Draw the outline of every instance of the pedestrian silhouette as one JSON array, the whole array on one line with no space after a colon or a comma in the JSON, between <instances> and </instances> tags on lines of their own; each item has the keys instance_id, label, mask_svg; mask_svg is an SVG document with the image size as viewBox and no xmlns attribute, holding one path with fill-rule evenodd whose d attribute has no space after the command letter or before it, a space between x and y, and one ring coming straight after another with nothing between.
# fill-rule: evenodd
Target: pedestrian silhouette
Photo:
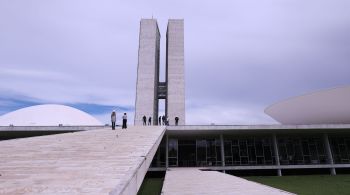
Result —
<instances>
[{"instance_id":1,"label":"pedestrian silhouette","mask_svg":"<svg viewBox=\"0 0 350 195\"><path fill-rule=\"evenodd\" d=\"M166 124L168 127L169 123L169 117L166 117Z\"/></svg>"},{"instance_id":2,"label":"pedestrian silhouette","mask_svg":"<svg viewBox=\"0 0 350 195\"><path fill-rule=\"evenodd\" d=\"M175 125L177 126L179 121L179 117L176 116L175 119Z\"/></svg>"},{"instance_id":3,"label":"pedestrian silhouette","mask_svg":"<svg viewBox=\"0 0 350 195\"><path fill-rule=\"evenodd\" d=\"M148 125L151 125L152 118L150 116L148 120Z\"/></svg>"},{"instance_id":4,"label":"pedestrian silhouette","mask_svg":"<svg viewBox=\"0 0 350 195\"><path fill-rule=\"evenodd\" d=\"M165 116L163 114L162 118L162 122L164 126L165 124Z\"/></svg>"},{"instance_id":5,"label":"pedestrian silhouette","mask_svg":"<svg viewBox=\"0 0 350 195\"><path fill-rule=\"evenodd\" d=\"M114 109L111 114L111 120L112 126L112 130L115 130L116 122L116 112Z\"/></svg>"},{"instance_id":6,"label":"pedestrian silhouette","mask_svg":"<svg viewBox=\"0 0 350 195\"><path fill-rule=\"evenodd\" d=\"M145 115L143 117L143 125L146 126L146 121L147 119Z\"/></svg>"},{"instance_id":7,"label":"pedestrian silhouette","mask_svg":"<svg viewBox=\"0 0 350 195\"><path fill-rule=\"evenodd\" d=\"M127 116L125 112L122 118L123 120L123 122L122 129L126 129L127 127Z\"/></svg>"}]
</instances>

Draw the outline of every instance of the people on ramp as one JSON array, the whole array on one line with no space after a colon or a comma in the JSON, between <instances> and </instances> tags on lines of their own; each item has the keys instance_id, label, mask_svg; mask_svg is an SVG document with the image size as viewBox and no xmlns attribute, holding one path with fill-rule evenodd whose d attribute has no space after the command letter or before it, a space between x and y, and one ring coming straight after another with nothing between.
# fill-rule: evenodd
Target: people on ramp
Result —
<instances>
[{"instance_id":1,"label":"people on ramp","mask_svg":"<svg viewBox=\"0 0 350 195\"><path fill-rule=\"evenodd\" d=\"M116 112L114 109L111 114L111 120L112 126L112 130L115 130L116 122Z\"/></svg>"},{"instance_id":2,"label":"people on ramp","mask_svg":"<svg viewBox=\"0 0 350 195\"><path fill-rule=\"evenodd\" d=\"M122 129L126 129L127 127L127 115L125 112L124 115L122 117Z\"/></svg>"}]
</instances>

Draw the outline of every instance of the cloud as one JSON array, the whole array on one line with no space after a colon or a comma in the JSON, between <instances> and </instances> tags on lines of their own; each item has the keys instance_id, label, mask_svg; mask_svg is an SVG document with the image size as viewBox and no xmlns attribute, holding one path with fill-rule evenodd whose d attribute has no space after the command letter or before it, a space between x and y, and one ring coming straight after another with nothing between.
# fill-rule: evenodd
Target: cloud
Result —
<instances>
[{"instance_id":1,"label":"cloud","mask_svg":"<svg viewBox=\"0 0 350 195\"><path fill-rule=\"evenodd\" d=\"M129 107L134 105L131 99L133 93L133 89L118 89L111 85L100 86L94 83L93 79L88 80L85 82L79 78L79 75L71 75L70 73L60 72L55 72L44 70L33 69L33 70L17 68L1 68L0 75L0 91L6 91L6 93L10 92L13 94L27 96L44 102L55 103L92 103L108 105L119 105L121 104Z\"/></svg>"},{"instance_id":2,"label":"cloud","mask_svg":"<svg viewBox=\"0 0 350 195\"><path fill-rule=\"evenodd\" d=\"M161 35L161 80L165 79L165 39L167 20L171 18L185 18L185 57L187 116L190 123L232 123L259 123L272 122L263 113L264 108L279 100L316 90L350 84L350 56L350 2L346 0L296 1L268 0L264 1L250 0L220 1L188 1L182 0L171 2L155 0L145 2L139 1L99 1L65 0L45 2L37 0L29 1L15 1L0 1L0 22L2 29L0 33L0 97L6 98L0 104L14 104L27 98L41 103L84 104L101 105L101 114L105 111L103 106L133 108L135 100L139 22L141 18L157 18ZM1 107L0 113L9 110L5 107Z\"/></svg>"},{"instance_id":3,"label":"cloud","mask_svg":"<svg viewBox=\"0 0 350 195\"><path fill-rule=\"evenodd\" d=\"M24 79L53 80L67 80L67 79L71 80L74 78L70 76L70 75L57 72L41 70L28 69L18 68L8 68L5 67L1 68L0 76L3 77L13 77L17 78L20 77Z\"/></svg>"},{"instance_id":4,"label":"cloud","mask_svg":"<svg viewBox=\"0 0 350 195\"><path fill-rule=\"evenodd\" d=\"M206 125L214 124L219 125L227 125L234 124L241 125L264 124L278 124L274 120L265 114L260 111L265 108L264 106L258 105L248 104L240 102L227 101L229 102L211 103L208 102L206 103L203 102L198 104L197 103L187 106L186 115L186 124L197 125L195 124Z\"/></svg>"},{"instance_id":5,"label":"cloud","mask_svg":"<svg viewBox=\"0 0 350 195\"><path fill-rule=\"evenodd\" d=\"M125 107L121 105L104 105L88 103L65 103L49 102L28 97L16 94L7 93L6 98L5 96L1 97L0 98L0 107L1 105L0 115L17 110L23 108L36 105L52 103L61 104L73 107L88 113L94 116L98 116L103 121L107 123L106 119L109 119L105 117L105 116L109 115L112 111L113 110L118 110L116 111L120 113L122 112L133 113L134 107Z\"/></svg>"}]
</instances>

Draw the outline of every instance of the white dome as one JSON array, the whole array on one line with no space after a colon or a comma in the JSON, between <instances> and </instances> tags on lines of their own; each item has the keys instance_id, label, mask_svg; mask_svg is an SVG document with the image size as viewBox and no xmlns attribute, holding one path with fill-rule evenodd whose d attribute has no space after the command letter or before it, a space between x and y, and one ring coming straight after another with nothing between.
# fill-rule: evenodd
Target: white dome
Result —
<instances>
[{"instance_id":1,"label":"white dome","mask_svg":"<svg viewBox=\"0 0 350 195\"><path fill-rule=\"evenodd\" d=\"M265 109L265 113L267 114L279 122L283 124L301 125L314 124L350 124L350 86L345 86L336 88L323 90L291 98L274 104Z\"/></svg>"},{"instance_id":2,"label":"white dome","mask_svg":"<svg viewBox=\"0 0 350 195\"><path fill-rule=\"evenodd\" d=\"M24 108L8 113L4 115L0 116L0 126L7 126L11 125L18 126L57 126L61 124L65 126L98 126L103 124L92 116L82 111L75 108L63 105L45 104L41 105L32 106Z\"/></svg>"}]
</instances>

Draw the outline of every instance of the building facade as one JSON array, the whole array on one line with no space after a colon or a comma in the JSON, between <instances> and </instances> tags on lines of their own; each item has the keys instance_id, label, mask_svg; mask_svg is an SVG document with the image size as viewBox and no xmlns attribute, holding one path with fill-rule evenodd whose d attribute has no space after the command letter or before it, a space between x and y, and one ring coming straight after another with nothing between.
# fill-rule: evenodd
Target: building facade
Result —
<instances>
[{"instance_id":1,"label":"building facade","mask_svg":"<svg viewBox=\"0 0 350 195\"><path fill-rule=\"evenodd\" d=\"M166 37L166 82L159 82L159 58L160 34L156 19L142 19L140 25L140 37L138 61L136 98L135 125L142 125L142 117L153 118L152 125L158 125L158 99L165 99L165 115L170 119L165 134L152 163L151 171L164 171L169 167L199 167L203 169L227 171L232 172L253 171L253 175L259 175L259 171L282 175L299 171L304 172L325 172L335 175L337 171L341 172L350 169L350 125L340 123L348 121L349 108L343 109L350 96L350 88L343 88L322 92L320 96L314 93L309 96L303 96L269 107L266 112L278 118L282 116L282 125L257 125L239 126L235 125L225 126L212 125L208 126L185 126L185 80L184 57L184 20L170 19L168 23ZM315 108L313 103L305 116L304 108L311 102L318 102L321 104ZM327 112L332 110L343 117L330 116ZM322 117L318 114L322 107L325 111ZM322 124L322 121L331 122L338 121L337 123ZM175 117L179 118L178 125L175 124ZM314 123L314 118L321 122ZM329 104L330 101L337 104ZM330 105L328 108L323 105Z\"/></svg>"},{"instance_id":2,"label":"building facade","mask_svg":"<svg viewBox=\"0 0 350 195\"><path fill-rule=\"evenodd\" d=\"M153 123L156 124L158 115L158 98L157 100L158 92L159 68L160 37L160 33L158 28L157 21L153 19L142 19L140 23L139 43L138 56L137 81L136 87L135 116L134 120L135 125L142 125L142 117L147 115L147 119L152 116Z\"/></svg>"},{"instance_id":3,"label":"building facade","mask_svg":"<svg viewBox=\"0 0 350 195\"><path fill-rule=\"evenodd\" d=\"M158 121L159 99L165 99L165 116L168 117L170 125L175 125L175 118L178 117L178 125L185 125L185 98L184 53L184 21L177 19L169 19L166 38L166 82L160 82L159 79L160 74L159 72L160 34L157 22L155 19L142 19L140 23L139 48L138 55L137 81L136 88L135 114L134 125L143 125L143 116L146 116L147 120L152 116L152 125L157 125Z\"/></svg>"},{"instance_id":4,"label":"building facade","mask_svg":"<svg viewBox=\"0 0 350 195\"><path fill-rule=\"evenodd\" d=\"M263 171L278 175L288 174L292 174L296 172L311 172L336 174L337 170L341 172L348 170L350 167L350 125L338 125L264 125L234 126L169 126L152 163L151 171L160 171L164 170L168 167L199 167L203 169L229 171L235 173L246 171L251 171L253 175L259 175L259 172Z\"/></svg>"},{"instance_id":5,"label":"building facade","mask_svg":"<svg viewBox=\"0 0 350 195\"><path fill-rule=\"evenodd\" d=\"M179 117L179 125L185 125L185 81L184 58L184 21L171 19L168 23L167 33L166 50L166 74L167 94L165 112L169 119L169 125L175 125L175 117Z\"/></svg>"}]
</instances>

